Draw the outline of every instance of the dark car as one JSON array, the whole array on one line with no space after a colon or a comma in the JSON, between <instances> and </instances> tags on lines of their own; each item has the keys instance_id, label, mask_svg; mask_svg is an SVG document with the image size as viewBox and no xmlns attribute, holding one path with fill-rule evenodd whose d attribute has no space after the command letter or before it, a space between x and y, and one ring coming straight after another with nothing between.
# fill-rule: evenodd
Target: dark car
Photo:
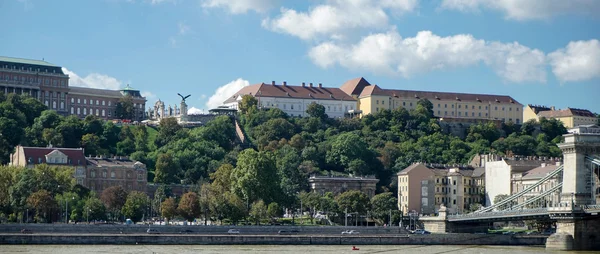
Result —
<instances>
[{"instance_id":1,"label":"dark car","mask_svg":"<svg viewBox=\"0 0 600 254\"><path fill-rule=\"evenodd\" d=\"M186 230L182 230L178 233L183 234L191 234L195 232L189 229L184 229Z\"/></svg>"},{"instance_id":2,"label":"dark car","mask_svg":"<svg viewBox=\"0 0 600 254\"><path fill-rule=\"evenodd\" d=\"M299 231L297 230L281 230L277 233L280 235L294 235L299 233Z\"/></svg>"},{"instance_id":3,"label":"dark car","mask_svg":"<svg viewBox=\"0 0 600 254\"><path fill-rule=\"evenodd\" d=\"M34 232L32 230L28 229L23 229L22 228L21 233L26 234L31 234Z\"/></svg>"}]
</instances>

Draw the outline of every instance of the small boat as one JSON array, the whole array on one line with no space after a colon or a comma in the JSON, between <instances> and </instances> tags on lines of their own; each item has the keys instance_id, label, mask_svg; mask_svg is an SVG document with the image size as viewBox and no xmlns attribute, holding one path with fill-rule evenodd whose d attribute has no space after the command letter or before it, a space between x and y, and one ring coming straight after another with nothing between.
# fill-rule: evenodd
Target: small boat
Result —
<instances>
[{"instance_id":1,"label":"small boat","mask_svg":"<svg viewBox=\"0 0 600 254\"><path fill-rule=\"evenodd\" d=\"M361 250L355 246L354 247L353 245L352 250Z\"/></svg>"}]
</instances>

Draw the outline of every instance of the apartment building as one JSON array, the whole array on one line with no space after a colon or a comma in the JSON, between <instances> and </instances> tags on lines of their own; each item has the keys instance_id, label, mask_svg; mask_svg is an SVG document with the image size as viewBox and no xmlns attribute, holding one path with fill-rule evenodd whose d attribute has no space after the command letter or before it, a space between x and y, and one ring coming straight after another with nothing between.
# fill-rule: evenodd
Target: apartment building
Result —
<instances>
[{"instance_id":1,"label":"apartment building","mask_svg":"<svg viewBox=\"0 0 600 254\"><path fill-rule=\"evenodd\" d=\"M328 192L331 192L335 195L348 191L353 190L357 190L365 193L370 199L375 195L376 185L380 181L373 176L353 177L323 176L310 176L308 180L311 191L322 195Z\"/></svg>"},{"instance_id":2,"label":"apartment building","mask_svg":"<svg viewBox=\"0 0 600 254\"><path fill-rule=\"evenodd\" d=\"M481 204L483 201L483 183L482 179L484 174L484 168L474 168L468 165L453 165L431 164L416 163L397 173L398 181L398 205L400 210L406 215L411 211L415 211L421 214L435 214L443 203L450 213L462 213L470 209L471 204Z\"/></svg>"},{"instance_id":3,"label":"apartment building","mask_svg":"<svg viewBox=\"0 0 600 254\"><path fill-rule=\"evenodd\" d=\"M146 167L143 163L131 160L126 157L85 157L83 148L56 148L51 146L47 147L31 147L17 146L14 153L10 154L10 161L9 165L15 166L32 167L39 164L47 164L53 166L73 167L73 176L77 183L99 194L105 189L109 187L118 185L122 187L127 191L137 190L145 192L147 183L147 171Z\"/></svg>"}]
</instances>

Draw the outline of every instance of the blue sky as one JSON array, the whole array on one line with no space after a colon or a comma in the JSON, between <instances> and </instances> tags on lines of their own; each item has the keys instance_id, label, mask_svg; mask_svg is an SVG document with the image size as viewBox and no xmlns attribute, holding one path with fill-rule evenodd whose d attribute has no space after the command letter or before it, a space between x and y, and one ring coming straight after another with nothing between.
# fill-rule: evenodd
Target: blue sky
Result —
<instances>
[{"instance_id":1,"label":"blue sky","mask_svg":"<svg viewBox=\"0 0 600 254\"><path fill-rule=\"evenodd\" d=\"M179 103L177 93L193 94L188 101L189 106L205 110L217 104L245 85L273 81L297 84L304 82L322 83L326 86L339 86L346 80L362 76L372 83L385 88L510 95L523 104L584 108L600 113L600 15L600 1L592 0L380 0L321 0L299 1L267 0L28 0L0 0L0 20L1 24L0 55L44 60L64 67L71 78L71 85L117 89L129 84L147 94L149 106L159 98L169 104Z\"/></svg>"}]
</instances>

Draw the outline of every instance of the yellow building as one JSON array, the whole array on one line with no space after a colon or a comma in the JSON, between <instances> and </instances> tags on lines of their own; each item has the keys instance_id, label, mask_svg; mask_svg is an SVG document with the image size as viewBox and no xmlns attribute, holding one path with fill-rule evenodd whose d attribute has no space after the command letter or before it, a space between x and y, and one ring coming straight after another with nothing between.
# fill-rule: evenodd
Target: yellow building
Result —
<instances>
[{"instance_id":1,"label":"yellow building","mask_svg":"<svg viewBox=\"0 0 600 254\"><path fill-rule=\"evenodd\" d=\"M519 103L510 96L502 95L471 94L444 92L417 91L388 89L383 89L376 85L372 85L368 81L361 77L347 81L339 88L346 93L357 99L357 107L363 114L370 114L385 109L392 110L398 108L415 109L419 100L424 99L428 99L433 105L433 112L435 117L444 118L472 119L499 120L503 122L511 122L519 124L523 123L523 115L522 111L523 105Z\"/></svg>"},{"instance_id":2,"label":"yellow building","mask_svg":"<svg viewBox=\"0 0 600 254\"><path fill-rule=\"evenodd\" d=\"M528 105L523 111L523 120L528 121L533 119L537 121L543 117L549 119L556 119L561 121L566 128L572 128L581 125L597 124L598 119L595 114L589 111L584 109L568 108L561 110L557 110L553 107L548 107L536 105Z\"/></svg>"}]
</instances>

